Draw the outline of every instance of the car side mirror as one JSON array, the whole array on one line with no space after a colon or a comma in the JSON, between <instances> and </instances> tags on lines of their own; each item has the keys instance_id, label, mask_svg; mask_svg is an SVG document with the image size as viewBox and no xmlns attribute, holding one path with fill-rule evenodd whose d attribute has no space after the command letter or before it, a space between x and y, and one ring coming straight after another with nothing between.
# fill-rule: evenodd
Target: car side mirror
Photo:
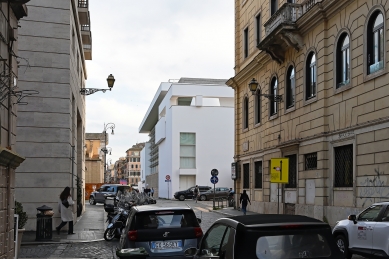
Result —
<instances>
[{"instance_id":1,"label":"car side mirror","mask_svg":"<svg viewBox=\"0 0 389 259\"><path fill-rule=\"evenodd\" d=\"M348 219L354 222L355 225L357 223L356 219L356 215L350 215L349 214Z\"/></svg>"},{"instance_id":2,"label":"car side mirror","mask_svg":"<svg viewBox=\"0 0 389 259\"><path fill-rule=\"evenodd\" d=\"M197 248L193 247L186 249L184 253L185 256L187 257L191 257L195 255L197 251Z\"/></svg>"},{"instance_id":3,"label":"car side mirror","mask_svg":"<svg viewBox=\"0 0 389 259\"><path fill-rule=\"evenodd\" d=\"M203 221L199 218L197 218L198 223L201 223Z\"/></svg>"}]
</instances>

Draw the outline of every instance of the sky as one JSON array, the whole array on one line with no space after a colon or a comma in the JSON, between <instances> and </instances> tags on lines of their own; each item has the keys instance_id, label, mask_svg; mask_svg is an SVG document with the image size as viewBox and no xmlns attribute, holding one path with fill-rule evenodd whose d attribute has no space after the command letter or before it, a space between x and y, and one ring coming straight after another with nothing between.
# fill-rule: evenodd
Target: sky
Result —
<instances>
[{"instance_id":1,"label":"sky","mask_svg":"<svg viewBox=\"0 0 389 259\"><path fill-rule=\"evenodd\" d=\"M166 82L170 79L178 79L182 77L228 79L234 76L234 0L113 0L107 1L89 0L89 8L91 21L92 41L92 61L86 61L87 73L86 88L108 88L106 78L112 73L116 80L112 91L94 93L86 97L86 133L98 133L104 131L104 124L115 123L114 135L109 135L109 142L107 146L112 148L112 156L107 156L107 160L111 159L113 163L121 157L125 157L125 151L137 143L149 141L148 134L139 133L139 127L161 82Z\"/></svg>"}]
</instances>

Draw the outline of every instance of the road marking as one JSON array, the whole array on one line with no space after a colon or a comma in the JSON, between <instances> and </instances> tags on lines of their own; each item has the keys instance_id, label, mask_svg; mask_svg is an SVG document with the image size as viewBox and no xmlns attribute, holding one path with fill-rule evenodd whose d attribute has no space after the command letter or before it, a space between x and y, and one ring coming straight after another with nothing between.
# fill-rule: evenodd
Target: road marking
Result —
<instances>
[{"instance_id":1,"label":"road marking","mask_svg":"<svg viewBox=\"0 0 389 259\"><path fill-rule=\"evenodd\" d=\"M204 212L209 212L209 209L202 208L198 207L193 208Z\"/></svg>"}]
</instances>

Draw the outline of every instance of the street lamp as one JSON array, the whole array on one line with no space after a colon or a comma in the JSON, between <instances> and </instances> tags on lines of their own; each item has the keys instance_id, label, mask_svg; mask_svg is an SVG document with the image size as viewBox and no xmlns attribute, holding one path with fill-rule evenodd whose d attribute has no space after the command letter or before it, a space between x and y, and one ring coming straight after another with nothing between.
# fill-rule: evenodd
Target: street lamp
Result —
<instances>
[{"instance_id":1,"label":"street lamp","mask_svg":"<svg viewBox=\"0 0 389 259\"><path fill-rule=\"evenodd\" d=\"M111 74L110 74L107 79L108 89L103 89L91 88L81 88L80 90L80 94L83 95L89 95L99 91L102 91L104 94L107 90L111 91L111 90L113 87L115 80L114 76Z\"/></svg>"},{"instance_id":2,"label":"street lamp","mask_svg":"<svg viewBox=\"0 0 389 259\"><path fill-rule=\"evenodd\" d=\"M115 124L114 123L110 123L106 124L104 122L104 132L103 130L104 136L104 148L101 149L102 152L104 152L104 162L105 160L104 167L104 176L105 182L107 179L107 153L111 154L112 148L106 146L107 144L106 135L107 137L107 130L110 129L111 129L111 135L114 135Z\"/></svg>"},{"instance_id":3,"label":"street lamp","mask_svg":"<svg viewBox=\"0 0 389 259\"><path fill-rule=\"evenodd\" d=\"M264 96L264 97L269 99L270 100L277 102L283 102L282 95L263 94L262 93L261 88L255 78L253 78L248 85L249 89L252 93L252 95ZM258 88L260 90L259 93L257 92Z\"/></svg>"}]
</instances>

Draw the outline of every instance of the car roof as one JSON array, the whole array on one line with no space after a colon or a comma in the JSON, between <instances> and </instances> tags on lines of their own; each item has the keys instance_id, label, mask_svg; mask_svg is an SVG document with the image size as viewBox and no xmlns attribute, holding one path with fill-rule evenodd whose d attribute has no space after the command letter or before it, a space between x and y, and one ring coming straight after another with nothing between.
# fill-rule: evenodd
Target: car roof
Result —
<instances>
[{"instance_id":1,"label":"car roof","mask_svg":"<svg viewBox=\"0 0 389 259\"><path fill-rule=\"evenodd\" d=\"M156 211L161 211L178 210L188 210L193 211L191 207L187 206L168 207L159 207L152 205L140 205L142 206L137 206L131 207L138 212Z\"/></svg>"},{"instance_id":2,"label":"car roof","mask_svg":"<svg viewBox=\"0 0 389 259\"><path fill-rule=\"evenodd\" d=\"M327 224L317 219L301 215L295 215L273 214L259 214L255 215L247 215L222 218L216 221L222 223L236 227L239 223L247 227L259 227L262 225L278 225L282 224L283 225L293 223L298 223L321 224Z\"/></svg>"},{"instance_id":3,"label":"car roof","mask_svg":"<svg viewBox=\"0 0 389 259\"><path fill-rule=\"evenodd\" d=\"M389 201L383 201L381 202L377 202L371 205L389 205Z\"/></svg>"}]
</instances>

